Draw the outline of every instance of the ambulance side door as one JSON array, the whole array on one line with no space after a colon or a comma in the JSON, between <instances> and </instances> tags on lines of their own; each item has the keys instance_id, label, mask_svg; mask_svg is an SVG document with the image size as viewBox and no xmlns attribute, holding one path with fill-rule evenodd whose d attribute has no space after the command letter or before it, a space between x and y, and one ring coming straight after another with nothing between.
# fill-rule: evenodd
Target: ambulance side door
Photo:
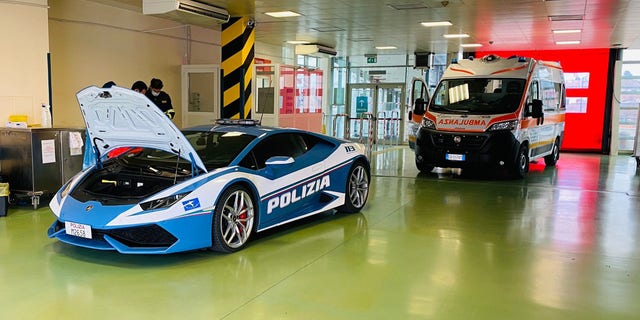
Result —
<instances>
[{"instance_id":1,"label":"ambulance side door","mask_svg":"<svg viewBox=\"0 0 640 320\"><path fill-rule=\"evenodd\" d=\"M416 135L430 99L430 96L427 85L424 79L418 78L413 78L410 95L408 119L409 123L407 127L409 145L412 150L415 147Z\"/></svg>"}]
</instances>

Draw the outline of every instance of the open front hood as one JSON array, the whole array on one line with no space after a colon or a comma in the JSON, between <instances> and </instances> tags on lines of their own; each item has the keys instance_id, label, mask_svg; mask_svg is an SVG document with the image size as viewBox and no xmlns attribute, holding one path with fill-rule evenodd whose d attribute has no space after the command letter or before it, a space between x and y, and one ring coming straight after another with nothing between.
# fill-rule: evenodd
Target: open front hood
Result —
<instances>
[{"instance_id":1,"label":"open front hood","mask_svg":"<svg viewBox=\"0 0 640 320\"><path fill-rule=\"evenodd\" d=\"M203 163L190 143L169 118L144 95L128 89L115 86L108 88L100 88L93 86L84 89L76 94L92 145L99 150L101 156L119 147L144 147L160 149L177 155L191 162L201 170L207 171Z\"/></svg>"}]
</instances>

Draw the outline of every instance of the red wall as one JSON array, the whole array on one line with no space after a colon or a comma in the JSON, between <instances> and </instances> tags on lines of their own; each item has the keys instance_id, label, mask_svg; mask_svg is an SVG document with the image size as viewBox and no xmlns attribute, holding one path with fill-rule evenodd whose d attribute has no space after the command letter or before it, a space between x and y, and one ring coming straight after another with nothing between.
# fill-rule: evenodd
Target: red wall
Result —
<instances>
[{"instance_id":1,"label":"red wall","mask_svg":"<svg viewBox=\"0 0 640 320\"><path fill-rule=\"evenodd\" d=\"M489 52L476 52L475 56L479 58L490 53L505 57L516 55L535 58L540 60L559 61L563 68L564 72L590 72L589 89L567 89L567 97L587 97L587 113L566 113L565 134L561 149L575 151L600 152L602 148L602 138L604 121L609 54L609 49L604 49L564 50L540 51Z\"/></svg>"}]
</instances>

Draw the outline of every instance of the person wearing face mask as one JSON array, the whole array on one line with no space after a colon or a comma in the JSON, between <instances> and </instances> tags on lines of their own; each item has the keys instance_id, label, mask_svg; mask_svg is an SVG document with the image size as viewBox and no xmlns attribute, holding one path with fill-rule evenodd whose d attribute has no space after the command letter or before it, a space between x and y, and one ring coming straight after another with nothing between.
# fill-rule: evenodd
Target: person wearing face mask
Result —
<instances>
[{"instance_id":1,"label":"person wearing face mask","mask_svg":"<svg viewBox=\"0 0 640 320\"><path fill-rule=\"evenodd\" d=\"M145 95L162 111L171 119L173 119L175 112L172 105L170 96L165 92L161 90L163 88L163 84L161 80L154 77L150 82L148 89Z\"/></svg>"}]
</instances>

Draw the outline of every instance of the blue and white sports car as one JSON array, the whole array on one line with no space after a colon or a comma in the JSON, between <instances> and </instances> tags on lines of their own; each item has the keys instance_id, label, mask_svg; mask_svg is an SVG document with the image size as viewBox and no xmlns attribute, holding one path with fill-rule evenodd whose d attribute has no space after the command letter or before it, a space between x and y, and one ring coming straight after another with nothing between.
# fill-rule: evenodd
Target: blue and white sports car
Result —
<instances>
[{"instance_id":1,"label":"blue and white sports car","mask_svg":"<svg viewBox=\"0 0 640 320\"><path fill-rule=\"evenodd\" d=\"M70 244L90 248L140 254L162 254L209 247L219 252L233 252L243 248L252 234L312 215L334 209L346 212L358 212L365 206L369 192L370 167L362 145L302 130L261 127L250 121L197 127L181 131L144 95L119 87L106 88L88 87L77 94L93 150L84 155L94 157L92 165L67 182L52 199L50 206L57 219L48 230L48 236Z\"/></svg>"}]
</instances>

